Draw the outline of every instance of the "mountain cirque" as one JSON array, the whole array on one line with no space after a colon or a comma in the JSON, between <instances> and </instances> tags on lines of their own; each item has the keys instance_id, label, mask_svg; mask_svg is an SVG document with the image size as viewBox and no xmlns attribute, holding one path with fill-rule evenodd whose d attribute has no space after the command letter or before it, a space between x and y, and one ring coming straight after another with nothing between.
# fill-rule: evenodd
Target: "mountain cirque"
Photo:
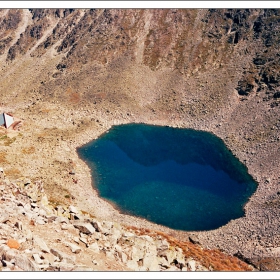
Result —
<instances>
[{"instance_id":1,"label":"mountain cirque","mask_svg":"<svg viewBox=\"0 0 280 280\"><path fill-rule=\"evenodd\" d=\"M0 90L2 111L9 112L21 120L21 128L0 131L0 165L4 170L7 178L12 181L27 178L33 182L41 181L50 203L55 207L73 205L98 219L163 232L184 242L192 235L205 248L217 248L230 255L235 255L262 270L279 270L280 239L278 233L280 220L279 203L280 166L279 133L280 123L279 112L280 96L279 69L280 11L269 9L217 9L59 9L2 9L0 13ZM89 168L78 157L75 151L76 147L94 139L113 125L134 122L191 128L210 131L219 136L234 153L248 168L249 172L259 184L257 190L245 206L245 217L232 221L217 230L193 233L172 230L138 218L121 214L105 201L99 199L96 191L92 188Z\"/></svg>"}]
</instances>

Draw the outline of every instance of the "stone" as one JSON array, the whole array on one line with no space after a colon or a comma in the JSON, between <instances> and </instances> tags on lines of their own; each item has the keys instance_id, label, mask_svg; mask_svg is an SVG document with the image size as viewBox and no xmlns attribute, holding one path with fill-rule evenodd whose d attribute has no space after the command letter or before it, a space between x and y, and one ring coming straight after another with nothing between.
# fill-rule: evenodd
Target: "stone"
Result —
<instances>
[{"instance_id":1,"label":"stone","mask_svg":"<svg viewBox=\"0 0 280 280\"><path fill-rule=\"evenodd\" d=\"M189 236L190 243L191 242L194 244L200 244L198 237L196 235L193 235Z\"/></svg>"},{"instance_id":2,"label":"stone","mask_svg":"<svg viewBox=\"0 0 280 280\"><path fill-rule=\"evenodd\" d=\"M43 217L46 217L47 215L46 211L43 209L39 209L38 214Z\"/></svg>"},{"instance_id":3,"label":"stone","mask_svg":"<svg viewBox=\"0 0 280 280\"><path fill-rule=\"evenodd\" d=\"M60 261L64 259L63 258L62 254L58 251L54 249L50 249L50 251L54 256L58 257Z\"/></svg>"},{"instance_id":4,"label":"stone","mask_svg":"<svg viewBox=\"0 0 280 280\"><path fill-rule=\"evenodd\" d=\"M74 224L74 227L78 229L79 229L79 231L85 234L91 234L95 232L95 229L91 224L87 223L82 223L78 224Z\"/></svg>"},{"instance_id":5,"label":"stone","mask_svg":"<svg viewBox=\"0 0 280 280\"><path fill-rule=\"evenodd\" d=\"M33 236L31 230L27 229L26 233L26 237L27 241L31 241L33 238Z\"/></svg>"},{"instance_id":6,"label":"stone","mask_svg":"<svg viewBox=\"0 0 280 280\"><path fill-rule=\"evenodd\" d=\"M97 232L103 232L103 229L101 225L98 221L92 221L91 224L95 229Z\"/></svg>"},{"instance_id":7,"label":"stone","mask_svg":"<svg viewBox=\"0 0 280 280\"><path fill-rule=\"evenodd\" d=\"M15 227L16 227L20 230L24 229L23 228L23 226L22 222L18 221L15 223Z\"/></svg>"},{"instance_id":8,"label":"stone","mask_svg":"<svg viewBox=\"0 0 280 280\"><path fill-rule=\"evenodd\" d=\"M20 244L17 240L13 239L9 239L7 242L7 246L14 249L18 250L20 246Z\"/></svg>"},{"instance_id":9,"label":"stone","mask_svg":"<svg viewBox=\"0 0 280 280\"><path fill-rule=\"evenodd\" d=\"M31 180L27 178L24 180L24 186L26 186L30 184L31 184Z\"/></svg>"},{"instance_id":10,"label":"stone","mask_svg":"<svg viewBox=\"0 0 280 280\"><path fill-rule=\"evenodd\" d=\"M167 269L164 271L182 271L174 265L173 265L171 266Z\"/></svg>"},{"instance_id":11,"label":"stone","mask_svg":"<svg viewBox=\"0 0 280 280\"><path fill-rule=\"evenodd\" d=\"M187 263L187 265L191 272L192 271L196 271L196 261L194 260L188 260Z\"/></svg>"},{"instance_id":12,"label":"stone","mask_svg":"<svg viewBox=\"0 0 280 280\"><path fill-rule=\"evenodd\" d=\"M128 268L134 271L139 271L139 267L137 261L133 260L128 260L126 264Z\"/></svg>"},{"instance_id":13,"label":"stone","mask_svg":"<svg viewBox=\"0 0 280 280\"><path fill-rule=\"evenodd\" d=\"M68 246L69 246L72 252L73 253L77 254L81 252L81 248L78 246L74 244L70 243L66 242L68 243L64 243Z\"/></svg>"},{"instance_id":14,"label":"stone","mask_svg":"<svg viewBox=\"0 0 280 280\"><path fill-rule=\"evenodd\" d=\"M49 203L48 199L46 194L43 194L41 198L40 203L41 205L47 207Z\"/></svg>"},{"instance_id":15,"label":"stone","mask_svg":"<svg viewBox=\"0 0 280 280\"><path fill-rule=\"evenodd\" d=\"M57 216L56 221L60 223L64 223L69 224L69 220L65 217L58 217Z\"/></svg>"},{"instance_id":16,"label":"stone","mask_svg":"<svg viewBox=\"0 0 280 280\"><path fill-rule=\"evenodd\" d=\"M46 245L45 241L38 237L34 237L34 242L39 246L42 251L43 252L48 253L52 252L51 251L47 245Z\"/></svg>"},{"instance_id":17,"label":"stone","mask_svg":"<svg viewBox=\"0 0 280 280\"><path fill-rule=\"evenodd\" d=\"M80 242L80 241L78 237L74 237L73 239L78 245Z\"/></svg>"},{"instance_id":18,"label":"stone","mask_svg":"<svg viewBox=\"0 0 280 280\"><path fill-rule=\"evenodd\" d=\"M10 218L8 214L2 214L0 218L0 223L7 223L5 222L9 221Z\"/></svg>"},{"instance_id":19,"label":"stone","mask_svg":"<svg viewBox=\"0 0 280 280\"><path fill-rule=\"evenodd\" d=\"M168 262L171 264L176 258L176 252L173 250L167 250L163 252L161 256L162 257L166 257Z\"/></svg>"},{"instance_id":20,"label":"stone","mask_svg":"<svg viewBox=\"0 0 280 280\"><path fill-rule=\"evenodd\" d=\"M158 264L164 268L166 269L170 267L170 265L167 260L163 257L159 257L161 258L158 258Z\"/></svg>"},{"instance_id":21,"label":"stone","mask_svg":"<svg viewBox=\"0 0 280 280\"><path fill-rule=\"evenodd\" d=\"M63 263L62 265L61 263L59 267L61 268L58 270L63 271L73 271L75 267L75 265L73 264Z\"/></svg>"},{"instance_id":22,"label":"stone","mask_svg":"<svg viewBox=\"0 0 280 280\"><path fill-rule=\"evenodd\" d=\"M11 269L14 268L15 265L12 263L8 261L4 260L2 260L2 262L5 268L6 267L7 267Z\"/></svg>"},{"instance_id":23,"label":"stone","mask_svg":"<svg viewBox=\"0 0 280 280\"><path fill-rule=\"evenodd\" d=\"M33 254L32 256L36 263L38 264L42 264L43 262L43 261L39 256L38 254Z\"/></svg>"},{"instance_id":24,"label":"stone","mask_svg":"<svg viewBox=\"0 0 280 280\"><path fill-rule=\"evenodd\" d=\"M126 263L127 261L127 256L123 250L121 246L117 245L115 245L115 250L117 253L117 254L123 263Z\"/></svg>"},{"instance_id":25,"label":"stone","mask_svg":"<svg viewBox=\"0 0 280 280\"><path fill-rule=\"evenodd\" d=\"M24 205L24 209L28 211L32 210L31 209L31 205L28 203Z\"/></svg>"},{"instance_id":26,"label":"stone","mask_svg":"<svg viewBox=\"0 0 280 280\"><path fill-rule=\"evenodd\" d=\"M130 253L132 260L140 261L139 260L144 258L145 252L143 249L144 248L138 248L135 246L134 245L131 249L131 255Z\"/></svg>"},{"instance_id":27,"label":"stone","mask_svg":"<svg viewBox=\"0 0 280 280\"><path fill-rule=\"evenodd\" d=\"M83 237L80 237L79 240L84 243L87 247L89 246L88 243L87 239Z\"/></svg>"},{"instance_id":28,"label":"stone","mask_svg":"<svg viewBox=\"0 0 280 280\"><path fill-rule=\"evenodd\" d=\"M68 230L70 227L70 225L64 223L62 224L61 225L61 229L64 230Z\"/></svg>"},{"instance_id":29,"label":"stone","mask_svg":"<svg viewBox=\"0 0 280 280\"><path fill-rule=\"evenodd\" d=\"M96 253L99 253L99 247L97 243L94 243L90 244L88 248L92 251Z\"/></svg>"},{"instance_id":30,"label":"stone","mask_svg":"<svg viewBox=\"0 0 280 280\"><path fill-rule=\"evenodd\" d=\"M79 212L75 206L71 205L69 207L69 211L70 213L79 214Z\"/></svg>"},{"instance_id":31,"label":"stone","mask_svg":"<svg viewBox=\"0 0 280 280\"><path fill-rule=\"evenodd\" d=\"M146 254L144 258L143 259L143 266L149 271L159 271L159 266L158 261L156 256L152 254Z\"/></svg>"},{"instance_id":32,"label":"stone","mask_svg":"<svg viewBox=\"0 0 280 280\"><path fill-rule=\"evenodd\" d=\"M35 219L35 223L39 225L44 225L46 223L44 219L42 217L38 217L38 215Z\"/></svg>"},{"instance_id":33,"label":"stone","mask_svg":"<svg viewBox=\"0 0 280 280\"><path fill-rule=\"evenodd\" d=\"M47 217L48 224L49 223L55 222L54 221L58 218L56 216L51 216Z\"/></svg>"},{"instance_id":34,"label":"stone","mask_svg":"<svg viewBox=\"0 0 280 280\"><path fill-rule=\"evenodd\" d=\"M7 246L5 245L0 247L0 255L2 255L2 260L11 261L13 260L14 264L23 270L26 271L36 271L38 270L38 266L30 260L24 255L19 254L13 249L11 249Z\"/></svg>"},{"instance_id":35,"label":"stone","mask_svg":"<svg viewBox=\"0 0 280 280\"><path fill-rule=\"evenodd\" d=\"M20 268L25 271L35 271L39 270L38 266L33 262L30 260L25 256L21 255L17 255L15 258L15 264Z\"/></svg>"},{"instance_id":36,"label":"stone","mask_svg":"<svg viewBox=\"0 0 280 280\"><path fill-rule=\"evenodd\" d=\"M47 254L43 254L44 259L46 260L49 265L53 265L54 262L56 257L52 254L50 253L45 253Z\"/></svg>"},{"instance_id":37,"label":"stone","mask_svg":"<svg viewBox=\"0 0 280 280\"><path fill-rule=\"evenodd\" d=\"M113 259L111 260L115 260L114 254L110 251L105 251L106 258Z\"/></svg>"},{"instance_id":38,"label":"stone","mask_svg":"<svg viewBox=\"0 0 280 280\"><path fill-rule=\"evenodd\" d=\"M76 262L76 257L72 255L64 254L63 252L53 249L50 250L52 254L58 258L61 263L61 261L73 264L77 263Z\"/></svg>"}]
</instances>

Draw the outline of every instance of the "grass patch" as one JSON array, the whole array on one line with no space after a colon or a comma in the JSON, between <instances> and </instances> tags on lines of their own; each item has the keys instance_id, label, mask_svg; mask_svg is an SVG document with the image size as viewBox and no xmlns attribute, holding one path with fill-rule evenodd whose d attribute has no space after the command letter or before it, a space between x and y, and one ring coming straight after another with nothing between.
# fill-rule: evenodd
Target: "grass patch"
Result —
<instances>
[{"instance_id":1,"label":"grass patch","mask_svg":"<svg viewBox=\"0 0 280 280\"><path fill-rule=\"evenodd\" d=\"M230 256L223 253L217 249L210 250L208 249L204 249L199 246L188 241L180 241L173 237L165 233L158 231L152 231L148 229L142 228L138 228L130 225L127 229L132 230L138 235L148 235L152 237L161 236L165 238L169 242L170 246L177 247L181 248L186 258L190 257L199 262L208 269L211 268L215 271L253 271L247 264L235 257Z\"/></svg>"}]
</instances>

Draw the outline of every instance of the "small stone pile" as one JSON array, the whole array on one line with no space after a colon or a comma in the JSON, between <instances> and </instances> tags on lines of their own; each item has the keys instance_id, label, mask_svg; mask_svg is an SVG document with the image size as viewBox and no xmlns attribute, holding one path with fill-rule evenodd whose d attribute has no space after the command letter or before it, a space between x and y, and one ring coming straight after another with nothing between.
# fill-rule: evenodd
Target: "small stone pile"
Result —
<instances>
[{"instance_id":1,"label":"small stone pile","mask_svg":"<svg viewBox=\"0 0 280 280\"><path fill-rule=\"evenodd\" d=\"M31 182L27 177L12 181L4 177L4 172L0 172L0 194L1 198L0 209L0 270L5 271L94 271L102 270L135 271L207 271L208 269L192 258L186 258L181 248L172 246L165 238L159 235L152 237L146 234L138 235L127 227L111 221L100 221L82 212L74 206L54 206L49 203L41 182Z\"/></svg>"}]
</instances>

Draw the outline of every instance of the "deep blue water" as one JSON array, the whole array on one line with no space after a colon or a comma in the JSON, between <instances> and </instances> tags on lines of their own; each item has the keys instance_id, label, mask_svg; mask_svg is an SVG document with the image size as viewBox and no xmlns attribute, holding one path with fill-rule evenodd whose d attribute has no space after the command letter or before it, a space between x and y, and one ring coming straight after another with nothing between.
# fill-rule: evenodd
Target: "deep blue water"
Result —
<instances>
[{"instance_id":1,"label":"deep blue water","mask_svg":"<svg viewBox=\"0 0 280 280\"><path fill-rule=\"evenodd\" d=\"M77 149L79 155L91 167L94 183L101 197L113 203L121 212L145 218L153 222L175 229L192 231L197 230L208 230L217 228L224 225L232 219L238 218L244 215L243 207L257 187L256 183L248 173L246 167L227 149L222 140L211 133L189 129L182 129L141 124L127 124L113 127L99 138Z\"/></svg>"}]
</instances>

